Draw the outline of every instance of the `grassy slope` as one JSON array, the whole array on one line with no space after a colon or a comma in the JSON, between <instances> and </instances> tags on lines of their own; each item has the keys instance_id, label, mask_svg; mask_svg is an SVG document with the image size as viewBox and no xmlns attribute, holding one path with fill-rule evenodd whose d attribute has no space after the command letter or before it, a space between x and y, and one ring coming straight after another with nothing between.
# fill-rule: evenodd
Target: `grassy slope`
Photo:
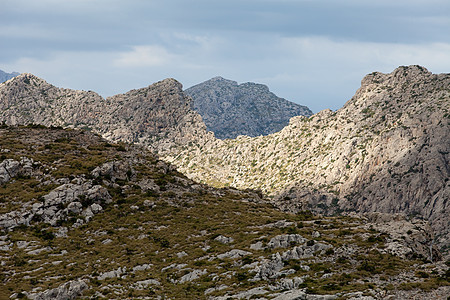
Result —
<instances>
[{"instance_id":1,"label":"grassy slope","mask_svg":"<svg viewBox=\"0 0 450 300\"><path fill-rule=\"evenodd\" d=\"M38 163L43 175L36 177L19 177L0 187L0 213L19 208L25 201L38 202L40 198L54 188L56 184L42 184L44 178L76 178L81 176L106 186L114 200L87 224L77 228L70 228L67 237L55 237L58 228L37 222L0 234L5 242L12 245L11 251L1 251L0 299L8 299L13 292L29 291L39 287L43 290L56 287L67 281L83 278L88 279L91 289L84 295L93 297L97 291L109 298L131 298L162 295L178 299L205 298L204 290L224 284L229 287L221 291L211 292L211 296L237 292L268 284L263 281L249 281L254 275L241 267L287 249L250 250L250 245L258 241L265 243L278 234L297 233L314 243L321 242L332 245L331 249L312 258L286 261L284 269L295 271L286 278L307 276L301 287L307 288L309 293L331 294L379 288L386 290L420 288L429 289L448 284L448 278L432 272L431 268L418 260L403 260L388 254L382 254L385 236L375 231L360 228L362 220L340 217L325 218L304 213L296 215L283 213L258 200L254 193L228 189L218 190L205 187L192 189L193 183L174 171L162 172L156 159L148 153L130 146L109 144L88 133L39 128L0 128L0 148L11 150L3 153L1 159L27 157ZM111 185L108 178L91 178L90 172L95 167L112 160L131 160L137 175L133 180L117 181L115 186ZM220 259L216 256L232 249L240 249L253 253L240 259ZM138 181L149 177L159 185L160 191L144 191L137 185ZM193 270L207 270L205 274L192 282L173 283ZM120 268L127 268L123 278L98 279L99 274ZM19 241L30 242L34 249L49 248L36 255L27 254L24 248L18 248ZM140 291L132 285L146 279L157 279L162 285L151 285ZM336 253L351 244L356 250L351 256L343 257ZM219 234L235 239L232 244L224 244L214 240ZM132 267L151 263L151 269L131 273ZM411 274L411 281L398 282L396 278L398 274ZM280 228L265 225L281 221L293 222ZM70 218L60 225L70 227L76 219ZM180 269L174 268L162 269L174 264L187 264ZM153 207L144 206L145 199L155 203ZM315 231L320 232L320 237L312 237ZM181 257L176 255L184 251L188 255ZM310 271L303 270L301 266L310 266ZM330 274L328 278L323 278L323 274ZM104 244L108 238L112 242ZM416 273L419 268L424 273Z\"/></svg>"}]
</instances>

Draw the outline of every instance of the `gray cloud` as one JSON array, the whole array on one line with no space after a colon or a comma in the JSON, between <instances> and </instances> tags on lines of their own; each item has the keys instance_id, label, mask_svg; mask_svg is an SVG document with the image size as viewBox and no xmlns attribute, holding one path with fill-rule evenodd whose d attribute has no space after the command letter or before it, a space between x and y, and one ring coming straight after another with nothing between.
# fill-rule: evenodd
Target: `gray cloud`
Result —
<instances>
[{"instance_id":1,"label":"gray cloud","mask_svg":"<svg viewBox=\"0 0 450 300\"><path fill-rule=\"evenodd\" d=\"M9 71L32 72L59 86L97 91L104 95L110 95L147 85L167 77L175 77L187 87L217 75L240 81L255 81L267 84L278 95L308 106L315 111L325 108L337 109L353 95L363 75L376 70L388 72L400 65L420 63L434 72L448 72L450 68L449 36L450 26L450 3L444 0L376 1L346 0L341 1L281 0L238 0L220 1L202 0L188 1L180 0L152 1L132 0L128 1L108 0L17 0L4 2L0 14L0 68Z\"/></svg>"}]
</instances>

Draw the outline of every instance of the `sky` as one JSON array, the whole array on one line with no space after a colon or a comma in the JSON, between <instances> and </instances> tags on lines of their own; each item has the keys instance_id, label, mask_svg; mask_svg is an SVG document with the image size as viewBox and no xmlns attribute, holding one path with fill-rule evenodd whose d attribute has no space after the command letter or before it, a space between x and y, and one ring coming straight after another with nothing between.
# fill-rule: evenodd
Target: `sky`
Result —
<instances>
[{"instance_id":1,"label":"sky","mask_svg":"<svg viewBox=\"0 0 450 300\"><path fill-rule=\"evenodd\" d=\"M169 77L177 79L186 88L217 76L240 82L253 82L265 84L279 97L307 106L315 113L323 109L339 109L355 94L364 75L376 71L387 73L402 65L421 65L434 73L450 73L450 1L444 0L189 0L0 0L0 69L7 72L25 72L32 73L59 87L95 91L105 97L146 86Z\"/></svg>"}]
</instances>

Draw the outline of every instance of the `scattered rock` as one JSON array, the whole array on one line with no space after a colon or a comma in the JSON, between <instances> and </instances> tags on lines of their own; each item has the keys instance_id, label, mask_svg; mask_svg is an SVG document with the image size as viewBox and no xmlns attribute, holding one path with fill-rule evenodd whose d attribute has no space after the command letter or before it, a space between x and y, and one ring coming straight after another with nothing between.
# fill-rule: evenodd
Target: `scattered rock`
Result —
<instances>
[{"instance_id":1,"label":"scattered rock","mask_svg":"<svg viewBox=\"0 0 450 300\"><path fill-rule=\"evenodd\" d=\"M279 235L274 237L267 243L267 247L272 249L277 248L285 248L300 244L306 243L306 239L301 236L302 235L296 234L285 234L283 235Z\"/></svg>"},{"instance_id":2,"label":"scattered rock","mask_svg":"<svg viewBox=\"0 0 450 300\"><path fill-rule=\"evenodd\" d=\"M155 285L158 286L162 284L158 281L153 279L146 279L148 280L138 281L133 284L133 288L138 289L136 290L141 290L145 289L149 286L151 285Z\"/></svg>"},{"instance_id":3,"label":"scattered rock","mask_svg":"<svg viewBox=\"0 0 450 300\"><path fill-rule=\"evenodd\" d=\"M58 288L47 290L43 292L32 294L27 294L27 298L34 300L64 300L75 299L82 295L84 291L90 288L85 281L81 280L75 281L70 281L59 286Z\"/></svg>"},{"instance_id":4,"label":"scattered rock","mask_svg":"<svg viewBox=\"0 0 450 300\"><path fill-rule=\"evenodd\" d=\"M181 277L177 282L178 283L183 283L192 281L197 279L201 276L208 273L206 269L203 270L195 270Z\"/></svg>"},{"instance_id":5,"label":"scattered rock","mask_svg":"<svg viewBox=\"0 0 450 300\"><path fill-rule=\"evenodd\" d=\"M230 237L226 237L222 235L217 236L214 240L220 242L224 244L228 244L234 242L234 239Z\"/></svg>"},{"instance_id":6,"label":"scattered rock","mask_svg":"<svg viewBox=\"0 0 450 300\"><path fill-rule=\"evenodd\" d=\"M233 249L225 253L217 255L217 258L222 259L228 258L231 259L239 259L247 255L251 255L253 253L246 251L237 249Z\"/></svg>"},{"instance_id":7,"label":"scattered rock","mask_svg":"<svg viewBox=\"0 0 450 300\"><path fill-rule=\"evenodd\" d=\"M17 175L20 167L20 163L19 162L12 159L4 159L0 164L0 184L2 184L6 183L12 179L13 177Z\"/></svg>"}]
</instances>

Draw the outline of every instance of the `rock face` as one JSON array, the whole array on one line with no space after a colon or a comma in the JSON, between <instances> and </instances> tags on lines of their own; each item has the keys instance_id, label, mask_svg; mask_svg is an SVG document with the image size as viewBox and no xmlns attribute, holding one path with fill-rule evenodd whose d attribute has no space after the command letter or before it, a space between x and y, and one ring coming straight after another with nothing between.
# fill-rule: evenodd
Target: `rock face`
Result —
<instances>
[{"instance_id":1,"label":"rock face","mask_svg":"<svg viewBox=\"0 0 450 300\"><path fill-rule=\"evenodd\" d=\"M303 116L309 116L313 114L306 106L302 106L278 97L270 91L267 86L261 84L249 83L238 84L237 82L225 79L221 77L216 77L185 90L185 93L193 98L193 107L202 117L206 125L208 130L214 132L215 136L220 139L226 139L235 138L240 135L245 135L253 137L263 135L267 135L279 131L288 124L291 117L302 115Z\"/></svg>"},{"instance_id":2,"label":"rock face","mask_svg":"<svg viewBox=\"0 0 450 300\"><path fill-rule=\"evenodd\" d=\"M125 94L119 95L106 99L107 104L106 111L101 112L102 117L95 128L104 137L112 141L132 142L147 146L159 153L164 153L173 147L185 145L204 139L212 138L212 134L208 135L201 117L190 108L190 100L184 95L181 84L173 79L167 79L142 89L133 90Z\"/></svg>"},{"instance_id":3,"label":"rock face","mask_svg":"<svg viewBox=\"0 0 450 300\"><path fill-rule=\"evenodd\" d=\"M205 139L212 138L212 134L208 135L200 116L190 108L190 101L183 93L181 84L173 79L167 79L145 88L134 90L122 95L118 95L105 99L91 91L80 91L58 88L31 74L22 74L13 79L0 85L0 121L8 125L29 124L35 124L92 130L110 140L143 144L160 153L167 152L170 148Z\"/></svg>"},{"instance_id":4,"label":"rock face","mask_svg":"<svg viewBox=\"0 0 450 300\"><path fill-rule=\"evenodd\" d=\"M4 82L10 79L19 75L21 74L17 72L7 73L1 70L0 71L0 83Z\"/></svg>"},{"instance_id":5,"label":"rock face","mask_svg":"<svg viewBox=\"0 0 450 300\"><path fill-rule=\"evenodd\" d=\"M311 117L294 117L284 129L272 135L254 138L240 137L234 140L217 140L213 143L189 148L176 156L165 158L178 166L180 171L197 180L218 186L261 189L266 193L274 195L274 203L282 208L293 212L305 209L312 209L319 212L339 212L343 211L401 213L420 216L431 221L441 243L446 245L450 239L449 223L450 171L449 165L450 155L450 74L433 74L420 66L398 67L391 74L373 73L363 78L361 87L343 108L335 112L327 110L318 113Z\"/></svg>"}]
</instances>

